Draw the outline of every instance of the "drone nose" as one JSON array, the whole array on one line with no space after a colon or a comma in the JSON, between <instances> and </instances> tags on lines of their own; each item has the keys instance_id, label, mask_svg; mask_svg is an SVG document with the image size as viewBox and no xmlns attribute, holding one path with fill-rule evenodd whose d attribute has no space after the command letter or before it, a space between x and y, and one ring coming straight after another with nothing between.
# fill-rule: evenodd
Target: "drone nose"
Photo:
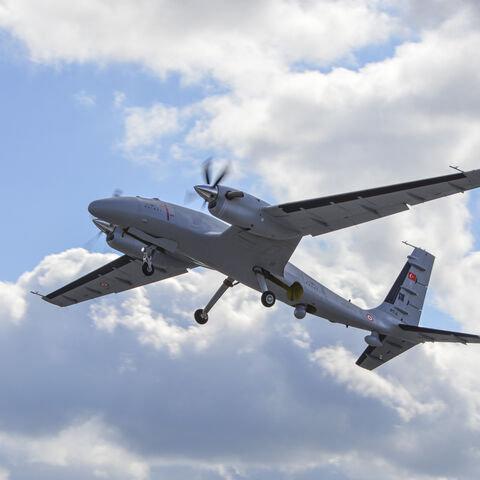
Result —
<instances>
[{"instance_id":1,"label":"drone nose","mask_svg":"<svg viewBox=\"0 0 480 480\"><path fill-rule=\"evenodd\" d=\"M97 218L105 218L112 209L111 203L109 199L104 199L100 200L96 200L90 203L88 207L90 214Z\"/></svg>"},{"instance_id":2,"label":"drone nose","mask_svg":"<svg viewBox=\"0 0 480 480\"><path fill-rule=\"evenodd\" d=\"M131 197L111 197L91 202L88 208L89 212L95 217L114 224L127 226L134 222L137 216L138 210L138 199Z\"/></svg>"}]
</instances>

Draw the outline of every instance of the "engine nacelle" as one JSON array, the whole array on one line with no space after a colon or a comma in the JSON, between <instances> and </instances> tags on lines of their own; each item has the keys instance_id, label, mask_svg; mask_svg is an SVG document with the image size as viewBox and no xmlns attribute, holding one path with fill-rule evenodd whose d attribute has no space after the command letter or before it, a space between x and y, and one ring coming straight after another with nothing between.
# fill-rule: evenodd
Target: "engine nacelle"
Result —
<instances>
[{"instance_id":1,"label":"engine nacelle","mask_svg":"<svg viewBox=\"0 0 480 480\"><path fill-rule=\"evenodd\" d=\"M208 207L211 214L232 225L237 226L249 231L254 234L265 237L279 239L287 239L297 237L299 233L286 227L275 221L276 220L263 212L264 208L270 206L267 202L261 200L249 194L224 186L218 186L218 194L215 201L210 202Z\"/></svg>"},{"instance_id":2,"label":"engine nacelle","mask_svg":"<svg viewBox=\"0 0 480 480\"><path fill-rule=\"evenodd\" d=\"M138 240L127 233L123 231L123 229L119 227L115 227L113 231L107 235L107 242L109 246L116 250L120 251L134 258L142 258L142 248L146 247L146 244Z\"/></svg>"},{"instance_id":3,"label":"engine nacelle","mask_svg":"<svg viewBox=\"0 0 480 480\"><path fill-rule=\"evenodd\" d=\"M168 240L160 238L153 242L147 237L144 243L140 237L136 237L142 233L133 228L126 231L117 226L114 230L107 235L107 243L113 248L135 259L142 260L143 254L142 250L146 247L153 247L152 253L152 263L155 268L164 272L171 268L181 271L188 267L192 267L196 264L187 264L184 259L181 261L165 252L169 247L168 243L172 244L176 243Z\"/></svg>"},{"instance_id":4,"label":"engine nacelle","mask_svg":"<svg viewBox=\"0 0 480 480\"><path fill-rule=\"evenodd\" d=\"M365 341L369 346L374 347L382 347L383 343L380 339L378 333L374 332L371 333L371 334L365 337L364 338Z\"/></svg>"}]
</instances>

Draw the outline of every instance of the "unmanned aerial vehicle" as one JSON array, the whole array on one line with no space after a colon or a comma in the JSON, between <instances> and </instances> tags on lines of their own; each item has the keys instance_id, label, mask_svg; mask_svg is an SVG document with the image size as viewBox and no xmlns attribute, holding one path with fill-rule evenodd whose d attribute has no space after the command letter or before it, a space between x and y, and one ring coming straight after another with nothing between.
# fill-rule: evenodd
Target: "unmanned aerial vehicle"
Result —
<instances>
[{"instance_id":1,"label":"unmanned aerial vehicle","mask_svg":"<svg viewBox=\"0 0 480 480\"><path fill-rule=\"evenodd\" d=\"M109 246L123 253L119 258L41 298L48 302L64 307L109 294L123 291L187 273L189 269L203 267L221 272L226 278L204 308L197 309L193 316L198 324L205 324L214 305L228 289L240 283L260 292L262 305L271 308L277 300L293 307L295 318L302 319L307 313L330 321L368 331L365 341L368 345L356 362L361 367L372 370L420 343L437 342L480 343L480 336L418 326L435 257L421 248L414 248L384 301L377 308L363 309L334 293L288 261L303 237L307 235L318 236L408 210L411 206L480 187L480 170L462 171L449 175L342 194L273 205L245 192L222 184L226 169L213 181L208 162L204 168L205 183L193 188L207 204L210 215L155 198L117 196L93 201L88 208L97 227L105 234Z\"/></svg>"}]
</instances>

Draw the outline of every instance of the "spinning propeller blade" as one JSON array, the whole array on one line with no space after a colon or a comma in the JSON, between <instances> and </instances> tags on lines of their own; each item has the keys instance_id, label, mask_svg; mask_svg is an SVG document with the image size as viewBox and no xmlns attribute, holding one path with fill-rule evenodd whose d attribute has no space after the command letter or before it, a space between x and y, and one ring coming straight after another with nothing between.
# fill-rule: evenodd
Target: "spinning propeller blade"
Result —
<instances>
[{"instance_id":1,"label":"spinning propeller blade","mask_svg":"<svg viewBox=\"0 0 480 480\"><path fill-rule=\"evenodd\" d=\"M229 165L227 164L224 168L223 170L217 178L213 185L211 186L215 187L218 185L229 172Z\"/></svg>"},{"instance_id":2,"label":"spinning propeller blade","mask_svg":"<svg viewBox=\"0 0 480 480\"><path fill-rule=\"evenodd\" d=\"M198 198L196 193L192 191L188 190L185 191L184 200L184 204L189 204L193 202L194 200Z\"/></svg>"},{"instance_id":3,"label":"spinning propeller blade","mask_svg":"<svg viewBox=\"0 0 480 480\"><path fill-rule=\"evenodd\" d=\"M204 162L203 167L203 171L205 182L208 186L210 183L210 170L212 157L208 157Z\"/></svg>"},{"instance_id":4,"label":"spinning propeller blade","mask_svg":"<svg viewBox=\"0 0 480 480\"><path fill-rule=\"evenodd\" d=\"M93 249L93 248L99 239L102 234L102 231L98 231L96 234L82 245L82 248L89 250Z\"/></svg>"}]
</instances>

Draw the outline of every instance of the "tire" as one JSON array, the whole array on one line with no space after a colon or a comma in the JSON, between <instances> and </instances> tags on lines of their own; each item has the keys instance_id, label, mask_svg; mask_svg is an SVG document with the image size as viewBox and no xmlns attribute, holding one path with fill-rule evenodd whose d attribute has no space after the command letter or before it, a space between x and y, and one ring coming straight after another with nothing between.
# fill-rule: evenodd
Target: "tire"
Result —
<instances>
[{"instance_id":1,"label":"tire","mask_svg":"<svg viewBox=\"0 0 480 480\"><path fill-rule=\"evenodd\" d=\"M275 303L276 299L275 295L273 292L266 290L268 291L263 292L261 297L261 301L264 306L268 308L272 307Z\"/></svg>"},{"instance_id":2,"label":"tire","mask_svg":"<svg viewBox=\"0 0 480 480\"><path fill-rule=\"evenodd\" d=\"M199 324L202 325L206 324L208 320L208 314L203 314L203 309L197 309L194 314L195 321Z\"/></svg>"},{"instance_id":3,"label":"tire","mask_svg":"<svg viewBox=\"0 0 480 480\"><path fill-rule=\"evenodd\" d=\"M154 267L152 266L149 268L147 263L143 263L142 266L142 270L144 274L144 275L149 276L153 275L154 271Z\"/></svg>"}]
</instances>

